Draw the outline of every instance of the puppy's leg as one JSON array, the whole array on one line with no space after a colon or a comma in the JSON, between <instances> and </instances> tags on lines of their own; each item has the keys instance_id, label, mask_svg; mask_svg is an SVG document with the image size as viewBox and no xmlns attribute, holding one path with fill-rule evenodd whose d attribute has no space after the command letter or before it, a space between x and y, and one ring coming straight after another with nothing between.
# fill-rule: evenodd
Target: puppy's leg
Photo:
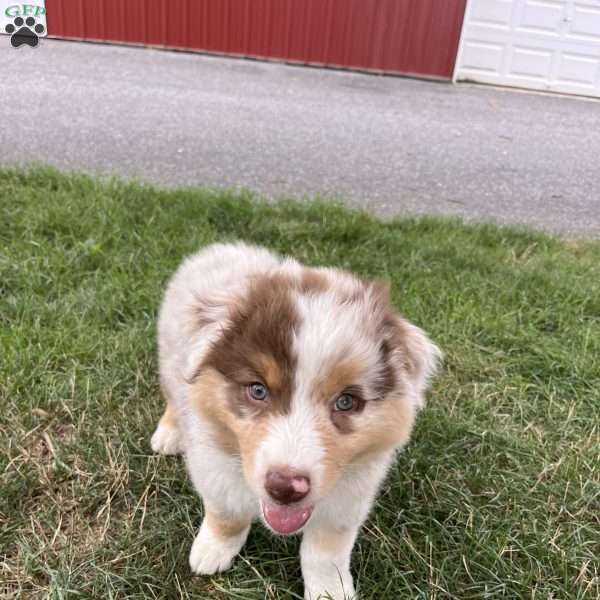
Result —
<instances>
[{"instance_id":1,"label":"puppy's leg","mask_svg":"<svg viewBox=\"0 0 600 600\"><path fill-rule=\"evenodd\" d=\"M350 558L358 527L352 527L345 529L338 529L319 526L307 530L304 534L301 546L301 564L305 590L305 600L311 600L324 599L343 600L355 598L355 594L352 577L350 571Z\"/></svg>"},{"instance_id":2,"label":"puppy's leg","mask_svg":"<svg viewBox=\"0 0 600 600\"><path fill-rule=\"evenodd\" d=\"M180 434L177 425L175 411L168 401L167 406L151 439L151 447L154 452L165 455L171 455L176 454L182 451Z\"/></svg>"},{"instance_id":3,"label":"puppy's leg","mask_svg":"<svg viewBox=\"0 0 600 600\"><path fill-rule=\"evenodd\" d=\"M249 532L252 516L230 515L213 512L206 508L205 516L191 549L189 560L190 567L195 574L208 575L218 572L227 570L231 565L235 556L239 553L245 542Z\"/></svg>"}]
</instances>

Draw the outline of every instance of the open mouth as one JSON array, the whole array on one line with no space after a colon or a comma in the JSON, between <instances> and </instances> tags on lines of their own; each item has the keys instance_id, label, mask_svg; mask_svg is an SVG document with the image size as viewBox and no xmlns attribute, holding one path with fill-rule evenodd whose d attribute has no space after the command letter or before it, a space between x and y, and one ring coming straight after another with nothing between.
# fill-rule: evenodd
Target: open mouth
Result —
<instances>
[{"instance_id":1,"label":"open mouth","mask_svg":"<svg viewBox=\"0 0 600 600\"><path fill-rule=\"evenodd\" d=\"M264 517L269 526L275 531L282 534L290 534L296 532L304 526L311 516L314 506L301 506L283 505L272 503L263 502L262 508Z\"/></svg>"}]
</instances>

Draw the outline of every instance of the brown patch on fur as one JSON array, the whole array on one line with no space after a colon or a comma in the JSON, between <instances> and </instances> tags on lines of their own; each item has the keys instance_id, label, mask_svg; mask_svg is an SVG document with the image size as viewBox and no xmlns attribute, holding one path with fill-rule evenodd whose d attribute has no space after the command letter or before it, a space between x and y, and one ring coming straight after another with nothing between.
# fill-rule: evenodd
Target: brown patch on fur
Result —
<instances>
[{"instance_id":1,"label":"brown patch on fur","mask_svg":"<svg viewBox=\"0 0 600 600\"><path fill-rule=\"evenodd\" d=\"M239 445L234 431L231 427L232 418L225 399L222 397L227 387L227 383L219 373L213 370L206 370L193 382L191 399L192 403L206 418L212 426L215 441L221 449L231 454L239 453Z\"/></svg>"},{"instance_id":2,"label":"brown patch on fur","mask_svg":"<svg viewBox=\"0 0 600 600\"><path fill-rule=\"evenodd\" d=\"M254 404L254 412L266 411L281 414L289 413L294 384L296 359L292 351L294 329L299 326L299 319L289 292L289 278L278 274L257 275L251 283L247 294L230 308L230 322L219 339L212 346L199 370L213 368L231 382L231 408L240 416L247 414L248 402L245 393L233 393L236 385L241 392L243 387L255 381L267 382L269 378L276 383L276 389L269 388L269 399L261 405Z\"/></svg>"},{"instance_id":3,"label":"brown patch on fur","mask_svg":"<svg viewBox=\"0 0 600 600\"><path fill-rule=\"evenodd\" d=\"M348 358L336 364L334 368L315 381L312 391L312 396L331 410L331 420L341 433L349 433L353 431L352 416L361 411L365 403L364 392L356 383L364 372L361 366L354 358ZM357 403L356 408L350 411L335 411L333 407L336 397L345 392L350 393Z\"/></svg>"},{"instance_id":4,"label":"brown patch on fur","mask_svg":"<svg viewBox=\"0 0 600 600\"><path fill-rule=\"evenodd\" d=\"M167 402L165 410L163 414L160 419L159 424L160 425L171 428L177 428L177 421L175 409Z\"/></svg>"},{"instance_id":5,"label":"brown patch on fur","mask_svg":"<svg viewBox=\"0 0 600 600\"><path fill-rule=\"evenodd\" d=\"M409 376L416 377L423 367L421 363L419 354L414 343L412 334L403 318L393 314L389 314L384 321L383 328L383 334L385 337L388 348L388 358L394 351L399 354L399 363Z\"/></svg>"},{"instance_id":6,"label":"brown patch on fur","mask_svg":"<svg viewBox=\"0 0 600 600\"><path fill-rule=\"evenodd\" d=\"M247 477L251 479L251 470L256 452L260 444L267 434L268 430L268 421L266 414L259 414L253 419L245 419L241 418L231 411L229 395L231 391L231 384L215 369L210 368L203 371L192 385L190 400L194 409L201 413L212 428L215 442L221 449L230 454L240 455L242 459L242 464Z\"/></svg>"},{"instance_id":7,"label":"brown patch on fur","mask_svg":"<svg viewBox=\"0 0 600 600\"><path fill-rule=\"evenodd\" d=\"M352 433L354 429L352 418L354 411L337 411L333 410L331 413L331 419L333 423L340 432L346 434Z\"/></svg>"},{"instance_id":8,"label":"brown patch on fur","mask_svg":"<svg viewBox=\"0 0 600 600\"><path fill-rule=\"evenodd\" d=\"M297 288L302 294L315 294L322 293L328 290L331 286L330 281L326 274L317 268L303 268Z\"/></svg>"},{"instance_id":9,"label":"brown patch on fur","mask_svg":"<svg viewBox=\"0 0 600 600\"><path fill-rule=\"evenodd\" d=\"M244 519L234 518L230 515L224 515L206 510L205 513L205 519L212 532L218 537L225 540L238 535L251 524L251 519Z\"/></svg>"},{"instance_id":10,"label":"brown patch on fur","mask_svg":"<svg viewBox=\"0 0 600 600\"><path fill-rule=\"evenodd\" d=\"M344 435L340 435L339 430L330 422L321 422L317 426L325 451L323 461L324 469L323 482L325 489L331 489L342 471L349 464L359 462L372 455L401 446L407 443L414 423L414 410L410 401L404 394L396 393L380 402L376 401L366 403L363 412L356 419L361 424ZM352 415L347 418L352 419Z\"/></svg>"},{"instance_id":11,"label":"brown patch on fur","mask_svg":"<svg viewBox=\"0 0 600 600\"><path fill-rule=\"evenodd\" d=\"M341 305L354 303L359 301L365 297L365 293L368 288L378 286L379 282L368 282L364 281L350 273L339 269L331 268L308 268L304 267L302 271L300 279L292 286L304 295L316 294L328 292L333 293Z\"/></svg>"},{"instance_id":12,"label":"brown patch on fur","mask_svg":"<svg viewBox=\"0 0 600 600\"><path fill-rule=\"evenodd\" d=\"M397 381L397 379L394 367L392 363L393 357L392 358L393 349L390 343L387 339L384 339L381 344L380 351L380 372L376 387L376 392L378 396L383 398L395 388Z\"/></svg>"},{"instance_id":13,"label":"brown patch on fur","mask_svg":"<svg viewBox=\"0 0 600 600\"><path fill-rule=\"evenodd\" d=\"M396 312L390 301L390 283L384 280L375 280L369 284L375 301L382 311L383 316L378 334L382 340L380 349L381 359L381 370L377 392L382 398L394 390L397 384L398 376L398 367L402 365L409 374L413 374L417 367L410 343L411 334L404 321Z\"/></svg>"},{"instance_id":14,"label":"brown patch on fur","mask_svg":"<svg viewBox=\"0 0 600 600\"><path fill-rule=\"evenodd\" d=\"M260 365L260 370L263 375L267 387L276 394L281 394L284 385L283 374L278 364L271 355L267 355L257 357L257 360Z\"/></svg>"},{"instance_id":15,"label":"brown patch on fur","mask_svg":"<svg viewBox=\"0 0 600 600\"><path fill-rule=\"evenodd\" d=\"M391 285L388 280L381 279L369 280L371 281L364 282L366 286L372 290L372 295L376 302L380 303L386 307L390 305L390 297Z\"/></svg>"},{"instance_id":16,"label":"brown patch on fur","mask_svg":"<svg viewBox=\"0 0 600 600\"><path fill-rule=\"evenodd\" d=\"M321 378L315 381L313 393L321 402L328 402L335 396L340 394L348 387L355 384L359 379L363 371L361 364L352 357L350 357L337 363L334 368L327 373Z\"/></svg>"}]
</instances>

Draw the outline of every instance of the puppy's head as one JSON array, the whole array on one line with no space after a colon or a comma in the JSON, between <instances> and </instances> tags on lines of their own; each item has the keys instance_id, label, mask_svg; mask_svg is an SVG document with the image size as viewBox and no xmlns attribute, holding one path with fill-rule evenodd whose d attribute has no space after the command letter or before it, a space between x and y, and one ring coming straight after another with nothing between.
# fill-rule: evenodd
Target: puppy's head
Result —
<instances>
[{"instance_id":1,"label":"puppy's head","mask_svg":"<svg viewBox=\"0 0 600 600\"><path fill-rule=\"evenodd\" d=\"M381 284L365 282L345 272L329 269L283 269L253 278L245 292L230 302L227 315L201 364L193 384L194 405L214 424L216 440L223 448L240 455L245 478L262 502L263 515L269 527L280 533L291 533L303 528L316 504L334 489L337 481L352 464L364 463L407 442L428 381L435 368L439 352L422 331L394 313L389 303L387 288Z\"/></svg>"}]
</instances>

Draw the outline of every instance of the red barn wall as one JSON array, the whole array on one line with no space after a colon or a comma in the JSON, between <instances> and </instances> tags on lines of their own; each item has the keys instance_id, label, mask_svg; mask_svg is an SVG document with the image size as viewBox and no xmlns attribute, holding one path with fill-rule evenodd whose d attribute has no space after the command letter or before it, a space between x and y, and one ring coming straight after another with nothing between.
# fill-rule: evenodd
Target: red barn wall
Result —
<instances>
[{"instance_id":1,"label":"red barn wall","mask_svg":"<svg viewBox=\"0 0 600 600\"><path fill-rule=\"evenodd\" d=\"M466 0L46 0L48 33L56 37L157 46L206 52L391 73L409 74L448 79L452 76L465 9Z\"/></svg>"}]
</instances>

